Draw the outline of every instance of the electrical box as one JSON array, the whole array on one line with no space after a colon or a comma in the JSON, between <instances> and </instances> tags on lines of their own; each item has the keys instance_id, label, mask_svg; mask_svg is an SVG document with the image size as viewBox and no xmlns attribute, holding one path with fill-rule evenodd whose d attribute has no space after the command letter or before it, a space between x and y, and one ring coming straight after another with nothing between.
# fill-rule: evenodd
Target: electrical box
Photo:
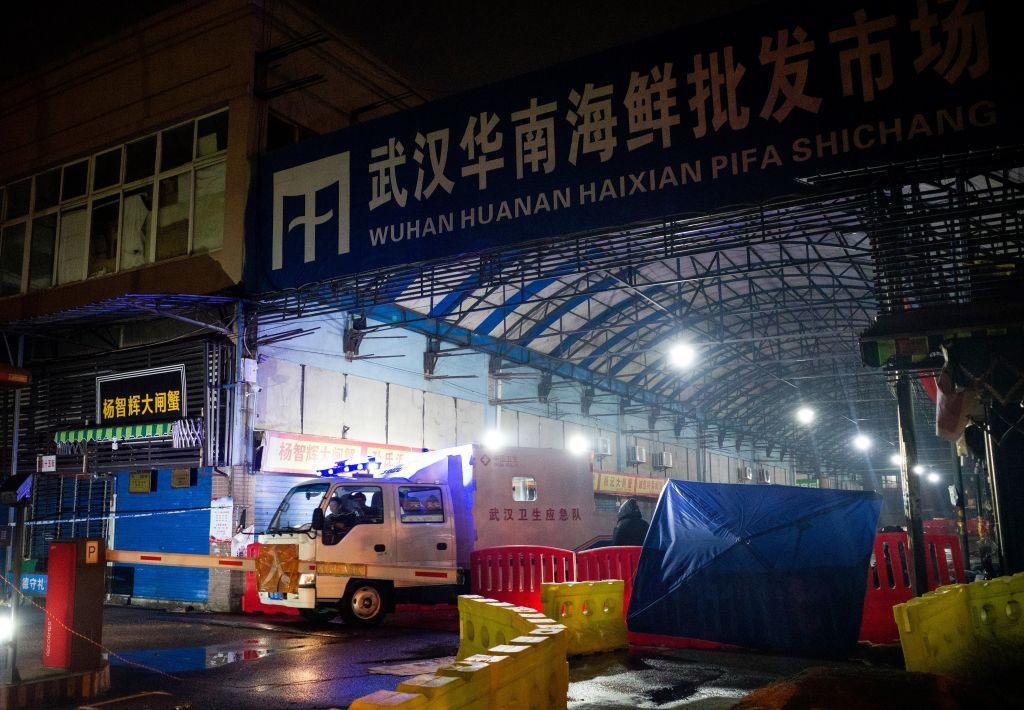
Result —
<instances>
[{"instance_id":1,"label":"electrical box","mask_svg":"<svg viewBox=\"0 0 1024 710\"><path fill-rule=\"evenodd\" d=\"M596 443L595 454L600 457L604 457L611 456L612 452L610 439L603 437L598 437Z\"/></svg>"},{"instance_id":2,"label":"electrical box","mask_svg":"<svg viewBox=\"0 0 1024 710\"><path fill-rule=\"evenodd\" d=\"M256 384L258 376L258 364L256 359L250 358L241 358L241 367L240 380L249 384Z\"/></svg>"},{"instance_id":3,"label":"electrical box","mask_svg":"<svg viewBox=\"0 0 1024 710\"><path fill-rule=\"evenodd\" d=\"M63 668L75 672L94 670L102 667L102 650L103 606L105 594L106 562L104 541L97 539L74 539L50 542L45 624L43 636L43 666Z\"/></svg>"},{"instance_id":4,"label":"electrical box","mask_svg":"<svg viewBox=\"0 0 1024 710\"><path fill-rule=\"evenodd\" d=\"M647 451L645 447L639 446L632 446L627 449L627 460L630 465L643 464L647 462Z\"/></svg>"},{"instance_id":5,"label":"electrical box","mask_svg":"<svg viewBox=\"0 0 1024 710\"><path fill-rule=\"evenodd\" d=\"M664 451L652 454L652 464L654 468L663 470L673 468L674 462L672 452Z\"/></svg>"}]
</instances>

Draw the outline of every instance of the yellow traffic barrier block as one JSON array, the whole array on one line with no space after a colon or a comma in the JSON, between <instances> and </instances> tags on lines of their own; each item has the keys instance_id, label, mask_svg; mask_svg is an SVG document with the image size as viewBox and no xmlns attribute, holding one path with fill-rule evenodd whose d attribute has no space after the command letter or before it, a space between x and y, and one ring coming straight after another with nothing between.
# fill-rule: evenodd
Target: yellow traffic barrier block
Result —
<instances>
[{"instance_id":1,"label":"yellow traffic barrier block","mask_svg":"<svg viewBox=\"0 0 1024 710\"><path fill-rule=\"evenodd\" d=\"M457 656L460 660L470 655L485 652L493 646L506 644L512 638L529 633L534 629L542 626L555 625L555 621L527 607L515 607L510 604L488 599L474 595L466 595L459 598L460 644Z\"/></svg>"},{"instance_id":2,"label":"yellow traffic barrier block","mask_svg":"<svg viewBox=\"0 0 1024 710\"><path fill-rule=\"evenodd\" d=\"M427 699L429 707L464 708L468 710L487 710L489 691L482 677L476 677L472 674L467 677L458 677L450 675L434 675L424 674L407 679L400 683L397 688L399 692L420 694Z\"/></svg>"},{"instance_id":3,"label":"yellow traffic barrier block","mask_svg":"<svg viewBox=\"0 0 1024 710\"><path fill-rule=\"evenodd\" d=\"M975 641L970 626L967 585L960 584L945 587L893 607L907 670L957 676L957 671L973 661Z\"/></svg>"},{"instance_id":4,"label":"yellow traffic barrier block","mask_svg":"<svg viewBox=\"0 0 1024 710\"><path fill-rule=\"evenodd\" d=\"M894 607L894 611L907 669L962 678L980 678L1024 666L1024 572L1010 577L1004 577L993 580L946 586Z\"/></svg>"},{"instance_id":5,"label":"yellow traffic barrier block","mask_svg":"<svg viewBox=\"0 0 1024 710\"><path fill-rule=\"evenodd\" d=\"M381 690L358 699L349 705L350 710L374 710L396 708L404 710L424 710L429 707L427 699L423 695Z\"/></svg>"},{"instance_id":6,"label":"yellow traffic barrier block","mask_svg":"<svg viewBox=\"0 0 1024 710\"><path fill-rule=\"evenodd\" d=\"M568 671L566 652L568 647L566 627L529 608L519 607L474 595L459 597L460 627L460 646L457 661L438 669L434 675L426 674L403 680L395 691L380 691L356 700L350 707L356 710L399 707L429 710L522 710L526 708L564 709L567 705Z\"/></svg>"},{"instance_id":7,"label":"yellow traffic barrier block","mask_svg":"<svg viewBox=\"0 0 1024 710\"><path fill-rule=\"evenodd\" d=\"M978 642L977 650L979 655L978 661L986 668L1024 668L1024 573L968 584L971 622L973 630Z\"/></svg>"},{"instance_id":8,"label":"yellow traffic barrier block","mask_svg":"<svg viewBox=\"0 0 1024 710\"><path fill-rule=\"evenodd\" d=\"M574 655L600 652L626 647L628 643L623 610L624 580L609 580L594 582L577 582L550 584L542 584L541 591L542 606L545 614L567 628L567 654Z\"/></svg>"}]
</instances>

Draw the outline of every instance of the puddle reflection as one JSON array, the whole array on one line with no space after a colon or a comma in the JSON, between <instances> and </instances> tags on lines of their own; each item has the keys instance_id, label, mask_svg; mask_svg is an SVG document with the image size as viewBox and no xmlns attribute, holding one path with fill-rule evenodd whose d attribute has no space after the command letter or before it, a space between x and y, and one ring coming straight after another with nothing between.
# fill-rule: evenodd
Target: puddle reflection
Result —
<instances>
[{"instance_id":1,"label":"puddle reflection","mask_svg":"<svg viewBox=\"0 0 1024 710\"><path fill-rule=\"evenodd\" d=\"M245 642L204 646L148 649L118 652L118 656L130 662L126 663L119 658L110 657L111 665L126 667L137 667L132 664L139 664L169 673L215 668L237 662L254 660L265 657L282 649L271 647L267 640L253 639ZM289 644L288 648L294 648L294 644Z\"/></svg>"}]
</instances>

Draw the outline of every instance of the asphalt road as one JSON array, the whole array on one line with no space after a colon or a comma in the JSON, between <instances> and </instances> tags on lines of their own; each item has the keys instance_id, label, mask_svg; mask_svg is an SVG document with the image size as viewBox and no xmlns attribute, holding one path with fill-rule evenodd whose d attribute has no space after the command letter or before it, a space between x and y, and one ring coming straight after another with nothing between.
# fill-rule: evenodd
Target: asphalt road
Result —
<instances>
[{"instance_id":1,"label":"asphalt road","mask_svg":"<svg viewBox=\"0 0 1024 710\"><path fill-rule=\"evenodd\" d=\"M292 618L171 613L109 606L105 611L104 644L110 649L112 692L89 703L66 706L117 710L220 709L250 707L271 710L278 708L344 708L354 699L378 689L393 689L403 676L429 672L455 654L458 641L454 613L442 609L394 615L375 631L354 631L336 623L320 629ZM811 666L821 666L820 661L744 653L636 649L571 660L570 708L590 710L617 708L728 708L753 689ZM21 624L19 668L26 669L39 662L40 618L28 611Z\"/></svg>"}]
</instances>

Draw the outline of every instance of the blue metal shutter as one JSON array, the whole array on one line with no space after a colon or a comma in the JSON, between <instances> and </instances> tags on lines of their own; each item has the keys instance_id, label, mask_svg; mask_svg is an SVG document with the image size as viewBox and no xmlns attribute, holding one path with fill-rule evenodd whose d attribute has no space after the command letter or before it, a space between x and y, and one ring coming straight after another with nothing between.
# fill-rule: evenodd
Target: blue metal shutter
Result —
<instances>
[{"instance_id":1,"label":"blue metal shutter","mask_svg":"<svg viewBox=\"0 0 1024 710\"><path fill-rule=\"evenodd\" d=\"M114 549L209 554L209 531L212 473L208 467L198 470L197 485L187 488L171 488L171 469L158 469L156 489L148 494L133 494L128 492L129 473L118 473ZM204 569L165 567L146 565L131 565L134 569L133 596L150 599L203 602L207 601L209 571Z\"/></svg>"}]
</instances>

